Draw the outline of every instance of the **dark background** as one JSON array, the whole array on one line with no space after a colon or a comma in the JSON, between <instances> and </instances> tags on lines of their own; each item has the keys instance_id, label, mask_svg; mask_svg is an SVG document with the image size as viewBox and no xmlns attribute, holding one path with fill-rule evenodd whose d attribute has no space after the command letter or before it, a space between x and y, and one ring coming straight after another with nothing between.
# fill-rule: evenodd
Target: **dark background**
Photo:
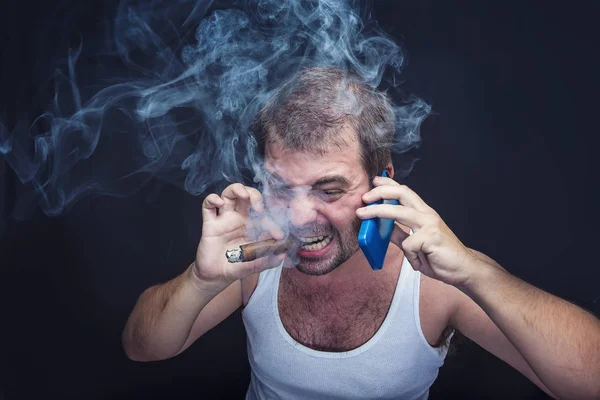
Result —
<instances>
[{"instance_id":1,"label":"dark background","mask_svg":"<svg viewBox=\"0 0 600 400\"><path fill-rule=\"evenodd\" d=\"M375 1L375 12L383 28L405 43L410 56L403 87L430 102L436 113L424 123L421 159L406 182L434 208L465 244L491 256L515 275L598 314L600 310L600 275L596 258L599 197L597 187L598 39L597 19L600 9L594 2L455 1ZM85 198L64 215L48 218L39 211L22 223L9 218L19 184L0 156L0 316L0 400L51 398L103 399L243 398L249 379L244 329L238 312L175 359L152 363L137 363L127 360L120 346L120 332L139 294L148 286L173 278L191 263L200 234L200 199L172 187L145 186L138 194L122 199L103 197ZM3 0L0 10L0 111L9 130L21 114L33 117L43 111L52 96L51 74L78 39L98 37L104 16L111 15L115 2L89 1L32 2ZM517 372L468 341L449 357L431 391L431 398L545 398L544 394Z\"/></svg>"}]
</instances>

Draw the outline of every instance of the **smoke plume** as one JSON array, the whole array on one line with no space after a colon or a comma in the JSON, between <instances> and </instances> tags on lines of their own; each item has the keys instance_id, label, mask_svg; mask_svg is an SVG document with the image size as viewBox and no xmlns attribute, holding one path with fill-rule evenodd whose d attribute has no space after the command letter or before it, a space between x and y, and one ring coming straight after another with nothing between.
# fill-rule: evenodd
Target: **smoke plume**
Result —
<instances>
[{"instance_id":1,"label":"smoke plume","mask_svg":"<svg viewBox=\"0 0 600 400\"><path fill-rule=\"evenodd\" d=\"M13 215L21 218L33 207L40 207L48 215L59 215L84 195L97 194L119 196L131 194L153 179L180 186L193 195L203 194L210 188L254 178L262 167L250 126L256 113L278 87L301 69L312 66L331 66L353 71L371 86L395 92L399 75L405 63L405 56L400 46L379 29L368 8L357 3L340 0L256 0L225 2L180 0L174 1L121 1L114 19L107 26L108 38L93 63L78 64L83 47L69 50L67 63L54 79L55 95L46 113L31 121L21 121L10 129L0 121L0 153L23 185ZM394 151L402 154L420 143L419 125L431 109L420 99L412 97L397 102Z\"/></svg>"}]
</instances>

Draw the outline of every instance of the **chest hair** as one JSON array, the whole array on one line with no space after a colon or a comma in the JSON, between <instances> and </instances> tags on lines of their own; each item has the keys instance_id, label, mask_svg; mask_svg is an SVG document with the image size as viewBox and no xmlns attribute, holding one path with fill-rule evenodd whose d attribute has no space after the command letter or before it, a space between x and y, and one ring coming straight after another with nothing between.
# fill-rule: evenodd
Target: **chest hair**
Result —
<instances>
[{"instance_id":1,"label":"chest hair","mask_svg":"<svg viewBox=\"0 0 600 400\"><path fill-rule=\"evenodd\" d=\"M287 332L298 342L312 349L321 351L336 352L348 351L359 347L365 343L377 332L387 315L394 293L398 277L383 279L371 280L343 288L331 289L333 288L309 289L283 275L280 282L278 298L278 307L281 320Z\"/></svg>"}]
</instances>

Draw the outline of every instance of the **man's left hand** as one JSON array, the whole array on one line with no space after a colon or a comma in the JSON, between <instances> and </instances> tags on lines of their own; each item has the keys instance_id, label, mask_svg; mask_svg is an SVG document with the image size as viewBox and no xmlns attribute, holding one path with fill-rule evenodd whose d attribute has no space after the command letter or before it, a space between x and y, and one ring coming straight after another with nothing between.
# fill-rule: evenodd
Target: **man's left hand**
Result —
<instances>
[{"instance_id":1,"label":"man's left hand","mask_svg":"<svg viewBox=\"0 0 600 400\"><path fill-rule=\"evenodd\" d=\"M363 195L362 199L367 204L382 200L398 200L400 205L381 204L368 206L357 209L357 216L362 219L378 218L393 219L395 223L394 230L391 237L391 241L401 248L413 268L420 271L430 277L454 286L460 286L466 284L473 269L477 267L477 262L481 262L454 234L441 218L438 213L424 202L414 191L390 178L376 177L373 182L375 187ZM412 228L414 233L411 235L400 228L399 224Z\"/></svg>"}]
</instances>

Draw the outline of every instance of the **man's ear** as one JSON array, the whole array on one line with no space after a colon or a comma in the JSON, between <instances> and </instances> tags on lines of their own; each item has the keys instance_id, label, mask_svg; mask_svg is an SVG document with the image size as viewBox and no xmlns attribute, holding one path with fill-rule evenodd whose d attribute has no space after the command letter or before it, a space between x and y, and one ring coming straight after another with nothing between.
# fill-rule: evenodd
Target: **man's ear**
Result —
<instances>
[{"instance_id":1,"label":"man's ear","mask_svg":"<svg viewBox=\"0 0 600 400\"><path fill-rule=\"evenodd\" d=\"M394 174L394 168L392 163L390 162L385 168L388 173L391 179L392 178L393 180Z\"/></svg>"}]
</instances>

